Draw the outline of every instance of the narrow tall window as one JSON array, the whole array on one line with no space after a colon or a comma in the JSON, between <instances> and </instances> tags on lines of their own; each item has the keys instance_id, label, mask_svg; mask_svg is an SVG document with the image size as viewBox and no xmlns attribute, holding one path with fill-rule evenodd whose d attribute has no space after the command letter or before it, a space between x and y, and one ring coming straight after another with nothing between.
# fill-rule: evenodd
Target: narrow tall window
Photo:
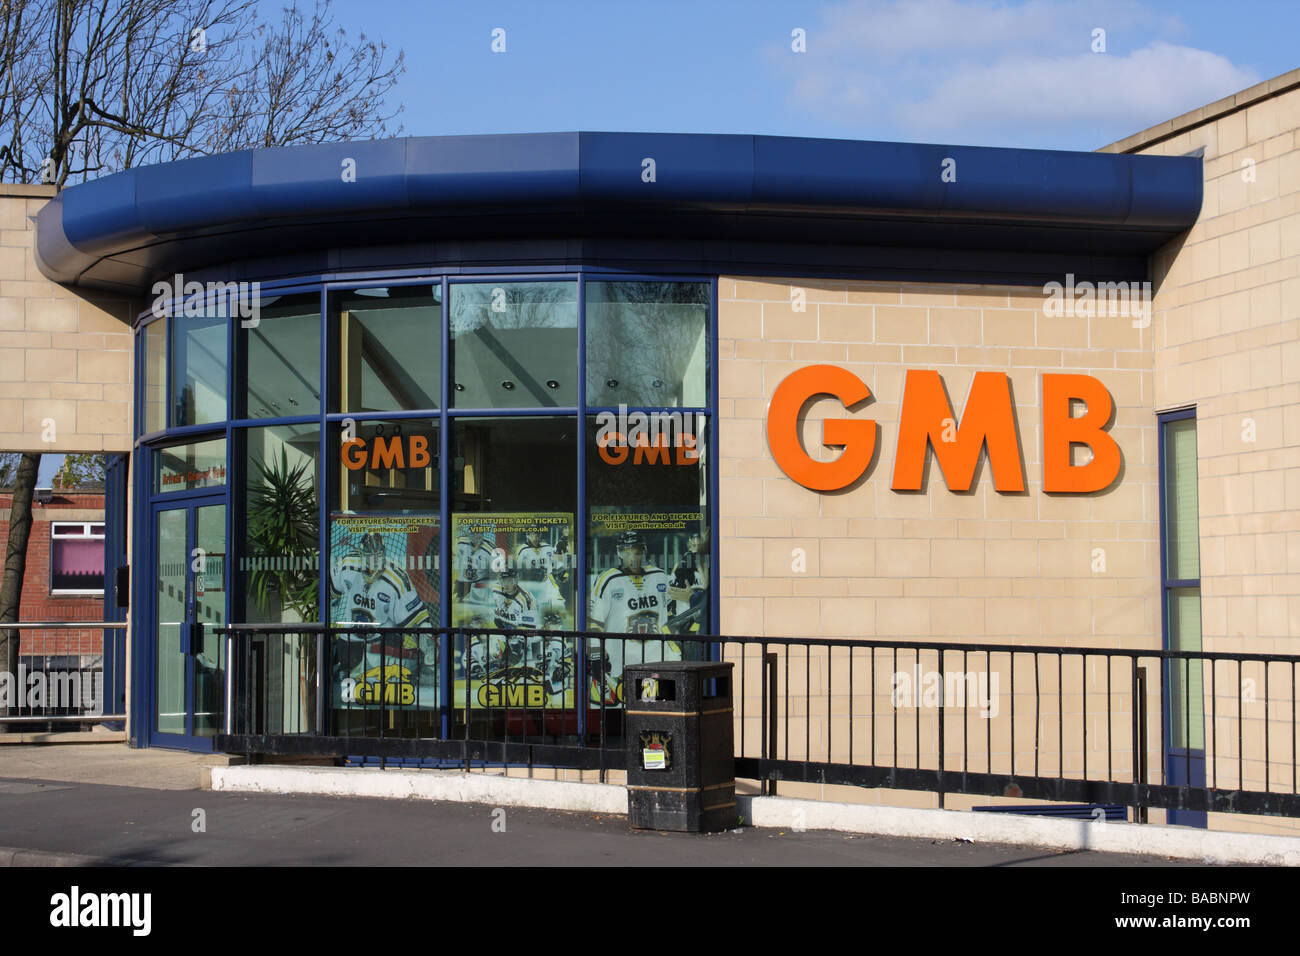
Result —
<instances>
[{"instance_id":1,"label":"narrow tall window","mask_svg":"<svg viewBox=\"0 0 1300 956\"><path fill-rule=\"evenodd\" d=\"M1162 606L1165 649L1176 651L1202 651L1200 586L1196 419L1194 408L1160 416L1160 484L1162 551ZM1167 666L1168 699L1166 713L1167 781L1174 784L1205 785L1204 714L1205 663L1199 660L1171 659ZM1179 813L1172 823L1204 826L1204 814Z\"/></svg>"}]
</instances>

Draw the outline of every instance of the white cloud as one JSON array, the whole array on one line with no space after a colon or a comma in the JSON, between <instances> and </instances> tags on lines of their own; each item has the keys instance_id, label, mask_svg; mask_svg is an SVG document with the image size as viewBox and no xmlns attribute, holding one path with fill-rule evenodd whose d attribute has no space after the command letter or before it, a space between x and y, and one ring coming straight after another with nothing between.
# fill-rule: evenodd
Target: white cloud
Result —
<instances>
[{"instance_id":1,"label":"white cloud","mask_svg":"<svg viewBox=\"0 0 1300 956\"><path fill-rule=\"evenodd\" d=\"M915 2L856 1L823 10L824 28L809 28L808 53L773 60L791 81L790 105L840 121L848 135L988 144L1092 149L1254 84L1260 77L1215 53L1167 42L1186 33L1184 25L1126 0L1097 4L1035 0L1014 6L982 0L919 0ZM1105 29L1107 53L1091 52L1092 30Z\"/></svg>"}]
</instances>

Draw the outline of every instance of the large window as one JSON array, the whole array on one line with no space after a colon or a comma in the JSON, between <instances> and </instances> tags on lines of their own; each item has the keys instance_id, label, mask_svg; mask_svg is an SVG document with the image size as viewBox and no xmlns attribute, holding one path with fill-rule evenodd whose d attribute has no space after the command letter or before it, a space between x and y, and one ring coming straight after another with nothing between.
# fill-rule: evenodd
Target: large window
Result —
<instances>
[{"instance_id":1,"label":"large window","mask_svg":"<svg viewBox=\"0 0 1300 956\"><path fill-rule=\"evenodd\" d=\"M516 728L522 733L576 733L574 712L577 675L573 641L545 635L575 628L575 542L577 417L459 418L453 427L451 483L455 504L452 516L452 625L470 628L499 628L535 632L535 638L483 632L457 638L453 652L454 682L458 703L458 727L467 719L475 726L474 735L498 735L499 709L513 705L536 710L535 718Z\"/></svg>"},{"instance_id":2,"label":"large window","mask_svg":"<svg viewBox=\"0 0 1300 956\"><path fill-rule=\"evenodd\" d=\"M692 636L712 632L709 487L711 282L567 277L498 280L469 277L383 281L352 289L263 292L254 317L174 314L141 330L141 434L195 425L154 454L153 494L224 488L228 455L232 463L233 613L247 623L324 620L349 626L347 639L334 642L328 661L331 724L338 733L408 735L444 732L551 738L578 733L588 708L620 709L624 663L698 655ZM267 664L267 682L310 673L316 658L300 648L298 664ZM633 640L577 642L554 634L588 627ZM441 641L413 630L434 625L460 628L458 636ZM412 634L377 631L410 626Z\"/></svg>"},{"instance_id":3,"label":"large window","mask_svg":"<svg viewBox=\"0 0 1300 956\"><path fill-rule=\"evenodd\" d=\"M243 432L244 476L243 549L239 565L243 573L244 621L290 622L319 620L319 424L305 424L249 428Z\"/></svg>"},{"instance_id":4,"label":"large window","mask_svg":"<svg viewBox=\"0 0 1300 956\"><path fill-rule=\"evenodd\" d=\"M320 370L320 294L315 292L301 294L265 297L260 300L254 318L239 321L239 340L242 344L240 380L248 383L248 388L237 390L234 418L282 418L319 414L321 405Z\"/></svg>"},{"instance_id":5,"label":"large window","mask_svg":"<svg viewBox=\"0 0 1300 956\"><path fill-rule=\"evenodd\" d=\"M624 702L622 675L624 664L697 657L701 649L689 637L711 632L712 573L710 560L707 461L708 420L703 414L632 411L624 415L601 414L587 420L587 575L588 629L647 636L634 641L607 641L596 644L590 654L589 690L594 701L616 706Z\"/></svg>"},{"instance_id":6,"label":"large window","mask_svg":"<svg viewBox=\"0 0 1300 956\"><path fill-rule=\"evenodd\" d=\"M705 407L709 401L706 374L709 286L705 283L633 282L587 282L586 287L586 385L588 406L632 406Z\"/></svg>"},{"instance_id":7,"label":"large window","mask_svg":"<svg viewBox=\"0 0 1300 956\"><path fill-rule=\"evenodd\" d=\"M340 295L337 306L340 366L339 371L340 411L360 413L441 408L441 284L364 288Z\"/></svg>"},{"instance_id":8,"label":"large window","mask_svg":"<svg viewBox=\"0 0 1300 956\"><path fill-rule=\"evenodd\" d=\"M228 337L231 319L222 315L214 315L211 310L199 315L179 314L172 318L172 368L169 387L173 401L172 426L180 426L224 422L227 417L227 371Z\"/></svg>"},{"instance_id":9,"label":"large window","mask_svg":"<svg viewBox=\"0 0 1300 956\"><path fill-rule=\"evenodd\" d=\"M453 381L452 407L460 408L508 408L575 406L578 398L577 375L578 316L577 286L576 282L453 283L450 294L451 374Z\"/></svg>"}]
</instances>

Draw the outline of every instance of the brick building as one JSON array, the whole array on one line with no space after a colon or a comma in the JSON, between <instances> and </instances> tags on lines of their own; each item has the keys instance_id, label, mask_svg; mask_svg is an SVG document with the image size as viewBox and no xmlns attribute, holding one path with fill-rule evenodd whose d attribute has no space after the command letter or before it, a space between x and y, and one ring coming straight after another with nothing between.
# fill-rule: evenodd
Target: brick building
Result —
<instances>
[{"instance_id":1,"label":"brick building","mask_svg":"<svg viewBox=\"0 0 1300 956\"><path fill-rule=\"evenodd\" d=\"M20 620L26 622L103 621L104 611L104 538L105 510L103 489L49 489L33 502L33 520L27 548L27 561L20 606ZM24 632L21 648L22 656L77 656L89 667L92 658L102 653L102 633L97 629ZM0 554L7 547L11 494L0 489Z\"/></svg>"}]
</instances>

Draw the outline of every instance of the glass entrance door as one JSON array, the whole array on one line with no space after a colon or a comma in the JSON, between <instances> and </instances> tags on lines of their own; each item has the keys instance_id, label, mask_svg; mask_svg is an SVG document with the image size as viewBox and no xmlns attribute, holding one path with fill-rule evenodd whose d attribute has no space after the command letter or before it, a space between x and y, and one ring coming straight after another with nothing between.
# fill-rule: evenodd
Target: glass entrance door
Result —
<instances>
[{"instance_id":1,"label":"glass entrance door","mask_svg":"<svg viewBox=\"0 0 1300 956\"><path fill-rule=\"evenodd\" d=\"M225 640L211 631L227 621L226 506L223 499L199 498L157 505L152 511L156 589L153 643L153 715L150 744L202 750L211 749L211 737L221 729Z\"/></svg>"}]
</instances>

